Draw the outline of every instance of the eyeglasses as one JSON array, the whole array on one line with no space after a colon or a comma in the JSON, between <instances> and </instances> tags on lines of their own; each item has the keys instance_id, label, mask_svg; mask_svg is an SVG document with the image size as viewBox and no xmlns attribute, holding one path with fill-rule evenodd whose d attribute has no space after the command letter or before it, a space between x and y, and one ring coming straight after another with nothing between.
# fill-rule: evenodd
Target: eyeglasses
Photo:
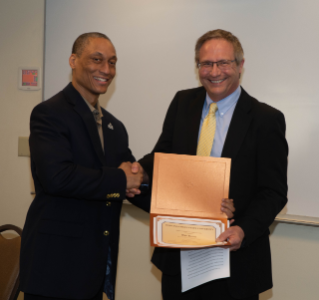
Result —
<instances>
[{"instance_id":1,"label":"eyeglasses","mask_svg":"<svg viewBox=\"0 0 319 300\"><path fill-rule=\"evenodd\" d=\"M198 63L197 66L198 68L203 70L204 71L211 71L213 68L214 64L221 70L226 70L230 68L232 63L236 61L236 59L234 60L223 60L215 62L205 61L207 62Z\"/></svg>"}]
</instances>

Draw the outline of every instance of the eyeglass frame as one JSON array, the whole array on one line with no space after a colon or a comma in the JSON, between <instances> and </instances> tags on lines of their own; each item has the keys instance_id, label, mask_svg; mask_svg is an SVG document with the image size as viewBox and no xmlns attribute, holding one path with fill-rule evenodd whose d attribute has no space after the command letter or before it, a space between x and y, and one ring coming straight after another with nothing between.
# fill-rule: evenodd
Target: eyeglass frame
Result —
<instances>
[{"instance_id":1,"label":"eyeglass frame","mask_svg":"<svg viewBox=\"0 0 319 300\"><path fill-rule=\"evenodd\" d=\"M221 70L219 63L220 65L223 62L230 62L229 66L230 68L231 63L236 62L234 61L238 62L237 61L236 59L232 60L221 60L216 62L212 62L208 61L201 63L197 63L197 66L199 70L203 65L204 64L209 65L211 69L212 67L213 69L214 64L216 64L217 68ZM227 67L226 70L228 67L227 65Z\"/></svg>"}]
</instances>

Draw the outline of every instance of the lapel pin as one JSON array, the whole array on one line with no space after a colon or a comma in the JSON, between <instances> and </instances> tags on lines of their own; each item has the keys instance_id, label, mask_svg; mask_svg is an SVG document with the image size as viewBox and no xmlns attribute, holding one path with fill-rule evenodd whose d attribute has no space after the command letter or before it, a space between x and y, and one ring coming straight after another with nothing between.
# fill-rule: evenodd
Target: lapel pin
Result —
<instances>
[{"instance_id":1,"label":"lapel pin","mask_svg":"<svg viewBox=\"0 0 319 300\"><path fill-rule=\"evenodd\" d=\"M112 124L110 123L109 122L108 127L109 129L113 130L114 129Z\"/></svg>"}]
</instances>

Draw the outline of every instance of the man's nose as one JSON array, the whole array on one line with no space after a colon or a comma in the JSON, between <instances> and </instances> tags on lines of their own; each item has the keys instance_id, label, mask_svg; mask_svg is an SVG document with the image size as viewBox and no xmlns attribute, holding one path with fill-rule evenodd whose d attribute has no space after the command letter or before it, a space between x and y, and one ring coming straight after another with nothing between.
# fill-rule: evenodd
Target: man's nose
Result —
<instances>
[{"instance_id":1,"label":"man's nose","mask_svg":"<svg viewBox=\"0 0 319 300\"><path fill-rule=\"evenodd\" d=\"M219 75L221 74L219 73L221 73L219 68L218 67L216 63L214 63L210 71L210 75L211 75L215 77Z\"/></svg>"},{"instance_id":2,"label":"man's nose","mask_svg":"<svg viewBox=\"0 0 319 300\"><path fill-rule=\"evenodd\" d=\"M109 63L110 62L106 62L104 63L103 63L100 69L100 73L101 72L105 74L109 74L111 71L111 67Z\"/></svg>"}]
</instances>

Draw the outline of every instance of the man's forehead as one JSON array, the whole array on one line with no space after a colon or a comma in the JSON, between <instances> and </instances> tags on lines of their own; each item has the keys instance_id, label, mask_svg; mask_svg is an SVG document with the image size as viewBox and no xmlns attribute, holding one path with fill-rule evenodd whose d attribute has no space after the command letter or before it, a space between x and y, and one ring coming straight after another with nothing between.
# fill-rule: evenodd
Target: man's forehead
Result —
<instances>
[{"instance_id":1,"label":"man's forehead","mask_svg":"<svg viewBox=\"0 0 319 300\"><path fill-rule=\"evenodd\" d=\"M95 37L90 37L84 47L83 52L89 52L87 53L92 54L94 53L98 55L104 55L107 51L110 55L112 52L115 56L117 54L113 45L108 39Z\"/></svg>"},{"instance_id":2,"label":"man's forehead","mask_svg":"<svg viewBox=\"0 0 319 300\"><path fill-rule=\"evenodd\" d=\"M105 55L105 54L104 52L96 51L92 51L94 52L90 52L89 55L97 56L101 56L101 57ZM116 54L114 50L114 52L112 51L113 52L108 51L108 56L111 56L116 58Z\"/></svg>"},{"instance_id":3,"label":"man's forehead","mask_svg":"<svg viewBox=\"0 0 319 300\"><path fill-rule=\"evenodd\" d=\"M205 55L214 54L229 54L233 55L235 51L234 47L233 47L232 43L224 39L210 39L203 44L199 52L200 55L207 54Z\"/></svg>"},{"instance_id":4,"label":"man's forehead","mask_svg":"<svg viewBox=\"0 0 319 300\"><path fill-rule=\"evenodd\" d=\"M228 48L234 49L234 48L231 42L230 42L225 39L219 38L215 38L207 41L203 44L204 47L217 48Z\"/></svg>"}]
</instances>

